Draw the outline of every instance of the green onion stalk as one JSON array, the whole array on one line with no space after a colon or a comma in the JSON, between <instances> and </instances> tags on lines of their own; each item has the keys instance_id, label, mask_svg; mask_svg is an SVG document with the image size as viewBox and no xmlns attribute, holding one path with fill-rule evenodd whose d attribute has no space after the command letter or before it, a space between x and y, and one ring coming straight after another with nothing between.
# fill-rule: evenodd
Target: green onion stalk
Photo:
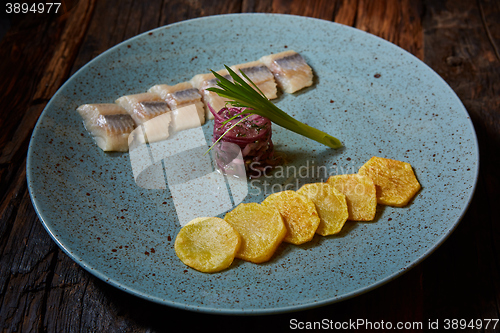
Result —
<instances>
[{"instance_id":1,"label":"green onion stalk","mask_svg":"<svg viewBox=\"0 0 500 333\"><path fill-rule=\"evenodd\" d=\"M216 93L220 96L229 99L227 103L234 107L244 108L242 112L229 119L225 120L223 124L243 115L252 114L256 114L267 118L272 122L282 127L334 149L342 148L342 143L336 138L322 131L305 124L295 119L280 109L265 96L262 92L247 76L243 71L239 72L250 82L251 86L226 65L225 66L234 82L232 82L221 75L212 70L211 71L218 80L217 84L220 88L214 87L206 89ZM223 136L231 130L232 127L224 133Z\"/></svg>"}]
</instances>

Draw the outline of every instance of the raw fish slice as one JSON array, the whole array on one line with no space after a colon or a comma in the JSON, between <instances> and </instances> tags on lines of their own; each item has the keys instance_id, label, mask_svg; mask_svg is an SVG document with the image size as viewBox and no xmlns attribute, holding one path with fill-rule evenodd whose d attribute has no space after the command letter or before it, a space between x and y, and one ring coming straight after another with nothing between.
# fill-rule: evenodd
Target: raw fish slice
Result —
<instances>
[{"instance_id":1,"label":"raw fish slice","mask_svg":"<svg viewBox=\"0 0 500 333\"><path fill-rule=\"evenodd\" d=\"M302 56L296 52L292 50L266 56L264 56L260 59L270 70L273 74L280 88L287 93L293 93L301 89L312 85L313 75L311 67L307 64Z\"/></svg>"},{"instance_id":2,"label":"raw fish slice","mask_svg":"<svg viewBox=\"0 0 500 333\"><path fill-rule=\"evenodd\" d=\"M202 126L205 122L205 116L204 105L202 101L202 97L197 88L193 87L192 82L183 82L173 86L165 85L167 84L156 85L147 90L151 93L154 93L161 97L168 104L172 111L190 105L194 105L194 106L198 112L199 122ZM176 118L181 113L172 113L173 121L176 122ZM181 122L178 118L177 122Z\"/></svg>"},{"instance_id":3,"label":"raw fish slice","mask_svg":"<svg viewBox=\"0 0 500 333\"><path fill-rule=\"evenodd\" d=\"M269 100L277 98L277 85L273 78L273 81L268 81L258 84L256 84L261 91Z\"/></svg>"},{"instance_id":4,"label":"raw fish slice","mask_svg":"<svg viewBox=\"0 0 500 333\"><path fill-rule=\"evenodd\" d=\"M156 142L164 140L169 137L169 130L172 118L172 112L168 112L147 121L137 127L131 134L128 139L128 142L130 151L142 144Z\"/></svg>"},{"instance_id":5,"label":"raw fish slice","mask_svg":"<svg viewBox=\"0 0 500 333\"><path fill-rule=\"evenodd\" d=\"M255 61L251 62L232 66L230 68L243 78L245 78L241 75L240 70L261 90L268 99L273 99L277 97L277 88L273 73L265 66L265 64L259 61Z\"/></svg>"},{"instance_id":6,"label":"raw fish slice","mask_svg":"<svg viewBox=\"0 0 500 333\"><path fill-rule=\"evenodd\" d=\"M226 102L229 100L220 96L216 93L214 92L206 91L204 97L203 96L204 103L206 107L205 112L208 117L208 119L213 119L214 117L212 113L210 111L207 105L210 105L213 109L217 111L222 109L222 108L226 107Z\"/></svg>"},{"instance_id":7,"label":"raw fish slice","mask_svg":"<svg viewBox=\"0 0 500 333\"><path fill-rule=\"evenodd\" d=\"M130 115L121 107L115 104L86 104L81 106L77 109L84 121L85 127L89 132L98 146L104 151L128 151L128 136L134 129L136 125Z\"/></svg>"},{"instance_id":8,"label":"raw fish slice","mask_svg":"<svg viewBox=\"0 0 500 333\"><path fill-rule=\"evenodd\" d=\"M200 109L193 104L187 104L179 108L171 111L172 118L172 122L171 127L174 132L182 131L183 130L197 127L201 126Z\"/></svg>"},{"instance_id":9,"label":"raw fish slice","mask_svg":"<svg viewBox=\"0 0 500 333\"><path fill-rule=\"evenodd\" d=\"M162 101L144 101L146 102L141 102L139 103L144 113L148 115L149 116L144 118L149 118L149 120L158 117L158 116L169 112L170 108L166 104L166 102Z\"/></svg>"},{"instance_id":10,"label":"raw fish slice","mask_svg":"<svg viewBox=\"0 0 500 333\"><path fill-rule=\"evenodd\" d=\"M173 92L167 96L167 104L172 105L172 109L177 108L186 104L193 104L201 101L202 96L199 94L198 90L190 85L192 87L181 90Z\"/></svg>"},{"instance_id":11,"label":"raw fish slice","mask_svg":"<svg viewBox=\"0 0 500 333\"><path fill-rule=\"evenodd\" d=\"M77 110L82 117L84 121L85 126L89 131L91 126L97 125L97 120L99 116L104 115L127 114L126 110L118 105L111 103L102 103L100 104L84 104L77 108Z\"/></svg>"},{"instance_id":12,"label":"raw fish slice","mask_svg":"<svg viewBox=\"0 0 500 333\"><path fill-rule=\"evenodd\" d=\"M183 82L173 86L162 84L156 85L150 88L148 92L157 94L162 99L167 102L170 108L173 109L177 108L185 104L192 104L201 101L201 96L196 88L189 82Z\"/></svg>"},{"instance_id":13,"label":"raw fish slice","mask_svg":"<svg viewBox=\"0 0 500 333\"><path fill-rule=\"evenodd\" d=\"M137 94L129 95L118 98L115 102L126 110L138 125L143 123L160 115L170 111L168 104L160 98L157 94L151 93L141 93Z\"/></svg>"},{"instance_id":14,"label":"raw fish slice","mask_svg":"<svg viewBox=\"0 0 500 333\"><path fill-rule=\"evenodd\" d=\"M199 74L194 76L190 81L193 86L199 90L203 91L208 88L211 87L216 87L217 85L218 80L213 73L207 73L205 74ZM231 81L232 81L232 79L227 70L223 69L216 72L217 73L221 75L225 78Z\"/></svg>"},{"instance_id":15,"label":"raw fish slice","mask_svg":"<svg viewBox=\"0 0 500 333\"><path fill-rule=\"evenodd\" d=\"M115 114L111 115L102 115L98 117L97 122L97 126L103 128L108 135L114 135L118 134L129 133L135 128L135 124L132 118L127 114Z\"/></svg>"},{"instance_id":16,"label":"raw fish slice","mask_svg":"<svg viewBox=\"0 0 500 333\"><path fill-rule=\"evenodd\" d=\"M169 137L169 127L171 123L172 119L172 112L168 112L152 119L144 123L143 125L146 138L149 143L165 140Z\"/></svg>"},{"instance_id":17,"label":"raw fish slice","mask_svg":"<svg viewBox=\"0 0 500 333\"><path fill-rule=\"evenodd\" d=\"M244 72L255 84L259 84L270 80L274 82L274 77L270 70L265 66L265 64L259 61L252 61L252 62L231 66L231 69L240 75L240 70Z\"/></svg>"},{"instance_id":18,"label":"raw fish slice","mask_svg":"<svg viewBox=\"0 0 500 333\"><path fill-rule=\"evenodd\" d=\"M202 96L205 107L205 112L207 119L212 119L214 118L207 105L210 104L215 111L219 111L221 109L226 106L226 102L228 99L221 97L216 93L205 90L208 88L213 87L217 87L217 83L218 81L212 73L205 74L199 74L195 76L191 79L191 82L195 88L197 88ZM232 79L226 69L217 71L217 73L232 81Z\"/></svg>"}]
</instances>

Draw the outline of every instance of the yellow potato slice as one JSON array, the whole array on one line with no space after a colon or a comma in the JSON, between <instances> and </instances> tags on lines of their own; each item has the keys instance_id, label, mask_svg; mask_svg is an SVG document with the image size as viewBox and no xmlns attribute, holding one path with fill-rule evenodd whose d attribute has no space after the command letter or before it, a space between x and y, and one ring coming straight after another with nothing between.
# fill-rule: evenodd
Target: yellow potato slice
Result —
<instances>
[{"instance_id":1,"label":"yellow potato slice","mask_svg":"<svg viewBox=\"0 0 500 333\"><path fill-rule=\"evenodd\" d=\"M241 243L241 238L235 229L228 223L222 219L214 217L205 217L203 218L196 218L181 228L176 238L174 247L177 255L182 262L188 266L202 272L212 273L220 271L230 266L234 259L236 254L240 247Z\"/></svg>"},{"instance_id":2,"label":"yellow potato slice","mask_svg":"<svg viewBox=\"0 0 500 333\"><path fill-rule=\"evenodd\" d=\"M419 191L421 187L416 177L410 164L408 163L390 159L377 157L374 156L359 169L358 174L366 176L372 179L376 186L377 198L377 203L391 206L402 207L408 204L412 197Z\"/></svg>"},{"instance_id":3,"label":"yellow potato slice","mask_svg":"<svg viewBox=\"0 0 500 333\"><path fill-rule=\"evenodd\" d=\"M346 174L344 175L330 176L327 183L335 187L339 191L345 195L349 214L348 220L359 221L370 221L375 218L377 202L375 185L371 178L356 174Z\"/></svg>"},{"instance_id":4,"label":"yellow potato slice","mask_svg":"<svg viewBox=\"0 0 500 333\"><path fill-rule=\"evenodd\" d=\"M261 263L269 260L286 235L286 229L282 218L279 212L276 208L253 203L244 204L242 203L230 212L226 214L224 219L235 228L242 238L242 243L239 251L237 253L235 257L255 263Z\"/></svg>"},{"instance_id":5,"label":"yellow potato slice","mask_svg":"<svg viewBox=\"0 0 500 333\"><path fill-rule=\"evenodd\" d=\"M291 190L287 190L269 195L262 203L263 206L270 205L278 209L284 221L287 233L283 241L286 242L298 245L310 241L313 237L319 225L320 221L315 205L310 199Z\"/></svg>"},{"instance_id":6,"label":"yellow potato slice","mask_svg":"<svg viewBox=\"0 0 500 333\"><path fill-rule=\"evenodd\" d=\"M334 187L326 183L312 183L303 185L296 193L306 196L314 202L320 219L320 223L316 232L317 233L323 236L339 233L344 225L348 217L348 210L345 195L341 193Z\"/></svg>"}]
</instances>

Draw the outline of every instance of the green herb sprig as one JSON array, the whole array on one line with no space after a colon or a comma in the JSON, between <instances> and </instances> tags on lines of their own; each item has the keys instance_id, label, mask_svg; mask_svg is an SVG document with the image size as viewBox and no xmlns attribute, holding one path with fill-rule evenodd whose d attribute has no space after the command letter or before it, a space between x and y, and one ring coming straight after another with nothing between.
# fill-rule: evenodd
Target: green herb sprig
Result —
<instances>
[{"instance_id":1,"label":"green herb sprig","mask_svg":"<svg viewBox=\"0 0 500 333\"><path fill-rule=\"evenodd\" d=\"M267 118L274 123L287 129L316 141L329 147L335 149L342 147L342 143L336 138L324 132L298 121L277 107L274 103L270 102L255 84L240 69L240 73L257 89L254 89L231 69L225 65L225 67L234 81L232 82L221 75L212 70L211 71L218 80L217 84L220 88L213 87L206 89L216 93L220 96L228 99L228 103L235 107L245 108L247 109L229 119L224 121L224 124L232 120L245 114L256 114Z\"/></svg>"}]
</instances>

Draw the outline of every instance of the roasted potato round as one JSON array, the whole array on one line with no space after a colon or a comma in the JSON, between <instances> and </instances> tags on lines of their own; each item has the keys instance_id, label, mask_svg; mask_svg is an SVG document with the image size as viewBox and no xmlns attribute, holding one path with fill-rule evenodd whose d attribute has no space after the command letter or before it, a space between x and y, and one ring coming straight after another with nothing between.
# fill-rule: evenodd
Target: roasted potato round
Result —
<instances>
[{"instance_id":1,"label":"roasted potato round","mask_svg":"<svg viewBox=\"0 0 500 333\"><path fill-rule=\"evenodd\" d=\"M348 220L359 221L370 221L375 218L377 202L375 184L369 177L356 174L343 174L329 177L327 183L335 187L335 188L346 196L346 201L349 214Z\"/></svg>"},{"instance_id":2,"label":"roasted potato round","mask_svg":"<svg viewBox=\"0 0 500 333\"><path fill-rule=\"evenodd\" d=\"M262 205L255 203L241 203L234 209L226 214L224 219L235 228L242 238L242 243L239 251L237 253L235 257L255 263L261 263L269 260L286 235L286 229L282 218L279 212L276 208Z\"/></svg>"},{"instance_id":3,"label":"roasted potato round","mask_svg":"<svg viewBox=\"0 0 500 333\"><path fill-rule=\"evenodd\" d=\"M313 237L319 225L320 221L315 205L310 199L291 190L287 190L269 195L262 203L262 205L271 205L278 209L284 221L287 233L283 241L297 245L310 241Z\"/></svg>"},{"instance_id":4,"label":"roasted potato round","mask_svg":"<svg viewBox=\"0 0 500 333\"><path fill-rule=\"evenodd\" d=\"M176 238L174 247L177 255L182 262L188 266L202 272L212 273L220 271L230 266L234 259L236 254L240 247L241 243L241 238L235 229L228 223L222 219L214 217L202 217L193 220L181 228Z\"/></svg>"},{"instance_id":5,"label":"roasted potato round","mask_svg":"<svg viewBox=\"0 0 500 333\"><path fill-rule=\"evenodd\" d=\"M344 225L348 217L348 210L345 195L341 193L332 186L326 183L312 183L303 185L296 193L306 196L314 202L320 219L320 223L316 232L317 233L323 236L339 233Z\"/></svg>"},{"instance_id":6,"label":"roasted potato round","mask_svg":"<svg viewBox=\"0 0 500 333\"><path fill-rule=\"evenodd\" d=\"M405 162L384 158L374 156L359 169L358 174L366 176L372 179L376 186L377 198L378 203L391 206L402 207L408 204L412 197L419 191L421 187L416 177L410 164Z\"/></svg>"}]
</instances>

